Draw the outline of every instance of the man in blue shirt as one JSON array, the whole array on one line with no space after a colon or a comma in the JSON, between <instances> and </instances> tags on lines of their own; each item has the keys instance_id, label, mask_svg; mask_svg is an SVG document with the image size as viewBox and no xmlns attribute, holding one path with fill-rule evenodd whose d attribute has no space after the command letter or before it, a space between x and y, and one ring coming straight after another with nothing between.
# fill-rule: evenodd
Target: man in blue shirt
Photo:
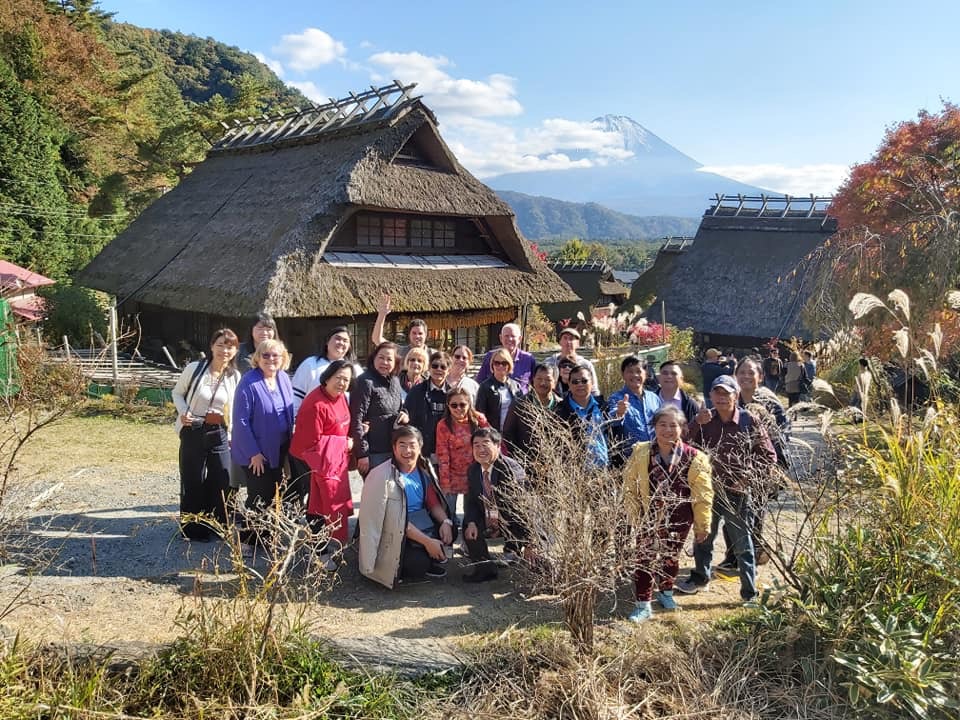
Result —
<instances>
[{"instance_id":1,"label":"man in blue shirt","mask_svg":"<svg viewBox=\"0 0 960 720\"><path fill-rule=\"evenodd\" d=\"M662 403L658 395L644 389L646 373L645 361L635 355L629 355L621 363L621 371L624 382L623 388L610 394L607 403L607 413L610 418L620 418L620 428L617 434L618 441L615 451L623 460L629 457L635 444L642 441L649 441L654 438L653 423L653 415Z\"/></svg>"}]
</instances>

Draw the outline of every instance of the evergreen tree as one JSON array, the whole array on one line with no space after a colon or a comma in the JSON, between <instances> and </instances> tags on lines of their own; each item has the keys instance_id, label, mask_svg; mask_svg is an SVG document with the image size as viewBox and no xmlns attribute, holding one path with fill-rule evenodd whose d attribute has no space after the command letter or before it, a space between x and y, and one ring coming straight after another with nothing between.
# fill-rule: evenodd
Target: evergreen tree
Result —
<instances>
[{"instance_id":1,"label":"evergreen tree","mask_svg":"<svg viewBox=\"0 0 960 720\"><path fill-rule=\"evenodd\" d=\"M71 213L67 197L58 179L60 132L53 119L21 85L9 63L0 56L0 255L18 264L55 277L64 275L70 254L66 236L67 216Z\"/></svg>"}]
</instances>

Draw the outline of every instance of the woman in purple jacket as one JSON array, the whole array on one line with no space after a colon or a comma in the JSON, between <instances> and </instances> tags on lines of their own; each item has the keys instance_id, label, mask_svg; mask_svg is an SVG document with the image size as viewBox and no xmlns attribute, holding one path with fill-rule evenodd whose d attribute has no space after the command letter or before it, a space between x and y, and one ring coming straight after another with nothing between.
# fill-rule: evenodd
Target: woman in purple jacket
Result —
<instances>
[{"instance_id":1,"label":"woman in purple jacket","mask_svg":"<svg viewBox=\"0 0 960 720\"><path fill-rule=\"evenodd\" d=\"M283 343L278 340L264 340L250 358L255 368L241 379L235 395L233 413L231 455L234 461L243 468L247 481L247 509L270 506L283 480L283 468L287 455L294 422L292 384L285 370L290 366L290 357Z\"/></svg>"}]
</instances>

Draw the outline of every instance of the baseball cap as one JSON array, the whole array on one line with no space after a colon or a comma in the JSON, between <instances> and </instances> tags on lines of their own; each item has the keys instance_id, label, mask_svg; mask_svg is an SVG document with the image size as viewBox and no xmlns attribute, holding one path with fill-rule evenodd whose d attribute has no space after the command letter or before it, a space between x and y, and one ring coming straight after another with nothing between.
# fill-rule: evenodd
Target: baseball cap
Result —
<instances>
[{"instance_id":1,"label":"baseball cap","mask_svg":"<svg viewBox=\"0 0 960 720\"><path fill-rule=\"evenodd\" d=\"M711 386L711 390L716 388L720 388L731 393L739 393L740 391L739 385L734 377L730 375L721 375L714 380Z\"/></svg>"},{"instance_id":2,"label":"baseball cap","mask_svg":"<svg viewBox=\"0 0 960 720\"><path fill-rule=\"evenodd\" d=\"M567 334L571 335L579 340L581 337L580 333L574 328L570 327L562 329L557 338L564 336L563 335Z\"/></svg>"}]
</instances>

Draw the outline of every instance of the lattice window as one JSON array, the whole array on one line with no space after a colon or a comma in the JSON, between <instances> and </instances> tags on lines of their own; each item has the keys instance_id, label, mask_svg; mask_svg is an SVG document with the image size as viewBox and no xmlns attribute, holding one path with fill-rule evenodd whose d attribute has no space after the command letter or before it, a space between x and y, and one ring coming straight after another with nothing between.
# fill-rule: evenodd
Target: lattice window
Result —
<instances>
[{"instance_id":1,"label":"lattice window","mask_svg":"<svg viewBox=\"0 0 960 720\"><path fill-rule=\"evenodd\" d=\"M455 247L456 231L456 223L451 221L433 221L433 248L451 248Z\"/></svg>"},{"instance_id":2,"label":"lattice window","mask_svg":"<svg viewBox=\"0 0 960 720\"><path fill-rule=\"evenodd\" d=\"M387 217L382 220L382 243L384 247L407 247L407 220L403 218Z\"/></svg>"},{"instance_id":3,"label":"lattice window","mask_svg":"<svg viewBox=\"0 0 960 720\"><path fill-rule=\"evenodd\" d=\"M357 217L357 246L377 246L381 245L381 221L379 217L368 215L361 215Z\"/></svg>"},{"instance_id":4,"label":"lattice window","mask_svg":"<svg viewBox=\"0 0 960 720\"><path fill-rule=\"evenodd\" d=\"M432 241L432 227L433 223L429 220L414 219L410 221L410 234L409 232L410 247L418 247L427 248L431 247Z\"/></svg>"},{"instance_id":5,"label":"lattice window","mask_svg":"<svg viewBox=\"0 0 960 720\"><path fill-rule=\"evenodd\" d=\"M356 229L357 247L402 248L406 247L428 249L451 249L456 247L457 223L453 221L421 219L409 219L404 217L369 214L359 214L357 218Z\"/></svg>"}]
</instances>

